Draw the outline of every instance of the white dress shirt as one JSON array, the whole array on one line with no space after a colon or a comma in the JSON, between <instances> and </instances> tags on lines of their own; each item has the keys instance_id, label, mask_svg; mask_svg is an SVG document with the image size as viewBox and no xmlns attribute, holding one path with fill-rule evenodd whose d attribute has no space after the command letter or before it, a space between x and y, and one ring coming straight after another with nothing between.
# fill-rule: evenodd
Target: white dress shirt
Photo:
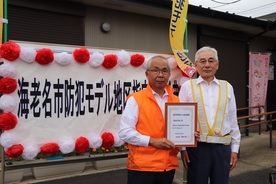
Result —
<instances>
[{"instance_id":1,"label":"white dress shirt","mask_svg":"<svg viewBox=\"0 0 276 184\"><path fill-rule=\"evenodd\" d=\"M226 109L225 119L226 120L224 121L229 123L223 123L223 126L221 130L222 135L230 134L231 136L231 146L232 152L238 152L239 150L241 136L237 120L237 115L236 102L234 93L232 85L230 83L226 83L228 84L228 105ZM204 101L205 108L208 122L210 127L212 127L214 122L217 107L218 103L218 92L219 82L216 78L208 84L200 75L197 80L197 84L200 83L202 88L202 92ZM191 86L190 81L186 81L181 87L179 94L180 101L183 102L194 102L192 95L192 90Z\"/></svg>"},{"instance_id":2,"label":"white dress shirt","mask_svg":"<svg viewBox=\"0 0 276 184\"><path fill-rule=\"evenodd\" d=\"M124 141L130 144L141 146L145 146L145 147L149 145L150 136L143 135L139 133L136 129L136 126L138 118L138 105L134 97L132 95L127 101L126 106L123 112L120 123L119 137ZM157 92L152 91L155 98L163 114L163 118L165 115L165 103L167 102L168 98L168 93L165 89L165 93L162 98L156 93Z\"/></svg>"}]
</instances>

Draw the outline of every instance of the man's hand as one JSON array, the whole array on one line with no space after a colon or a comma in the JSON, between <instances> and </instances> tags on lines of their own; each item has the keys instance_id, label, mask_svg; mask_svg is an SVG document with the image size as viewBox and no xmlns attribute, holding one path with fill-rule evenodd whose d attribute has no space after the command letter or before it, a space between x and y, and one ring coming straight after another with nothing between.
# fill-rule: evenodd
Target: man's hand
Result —
<instances>
[{"instance_id":1,"label":"man's hand","mask_svg":"<svg viewBox=\"0 0 276 184\"><path fill-rule=\"evenodd\" d=\"M160 149L171 149L175 147L174 143L169 140L165 138L152 138L151 136L149 143L150 146L153 146Z\"/></svg>"},{"instance_id":2,"label":"man's hand","mask_svg":"<svg viewBox=\"0 0 276 184\"><path fill-rule=\"evenodd\" d=\"M231 154L230 167L231 165L230 170L230 171L235 167L238 160L238 153L234 152L232 152Z\"/></svg>"},{"instance_id":3,"label":"man's hand","mask_svg":"<svg viewBox=\"0 0 276 184\"><path fill-rule=\"evenodd\" d=\"M182 150L181 153L181 158L185 169L187 170L188 168L188 163L190 162L189 158L188 153L186 150Z\"/></svg>"},{"instance_id":4,"label":"man's hand","mask_svg":"<svg viewBox=\"0 0 276 184\"><path fill-rule=\"evenodd\" d=\"M198 142L200 139L200 133L201 132L198 131L194 132L195 137Z\"/></svg>"}]
</instances>

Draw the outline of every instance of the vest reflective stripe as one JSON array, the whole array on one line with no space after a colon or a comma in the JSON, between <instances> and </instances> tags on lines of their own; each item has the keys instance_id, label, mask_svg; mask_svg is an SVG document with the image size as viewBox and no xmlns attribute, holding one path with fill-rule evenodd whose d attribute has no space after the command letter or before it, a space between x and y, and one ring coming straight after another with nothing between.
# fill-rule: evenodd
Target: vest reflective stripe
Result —
<instances>
[{"instance_id":1,"label":"vest reflective stripe","mask_svg":"<svg viewBox=\"0 0 276 184\"><path fill-rule=\"evenodd\" d=\"M229 144L231 141L231 137L230 135L224 136L221 134L221 130L223 125L226 109L228 102L228 88L227 81L219 80L220 86L219 84L218 99L218 103L215 116L214 121L212 128L209 125L206 113L203 96L202 93L202 89L200 84L197 84L197 79L194 79L190 80L191 84L193 100L197 102L198 104L198 121L200 129L200 142L216 143Z\"/></svg>"},{"instance_id":2,"label":"vest reflective stripe","mask_svg":"<svg viewBox=\"0 0 276 184\"><path fill-rule=\"evenodd\" d=\"M207 136L203 138L202 139L201 141L201 135L200 138L200 142L214 143L225 144L227 145L231 143L231 136L229 135L227 135L222 137L214 136ZM205 140L207 141L204 141Z\"/></svg>"},{"instance_id":3,"label":"vest reflective stripe","mask_svg":"<svg viewBox=\"0 0 276 184\"><path fill-rule=\"evenodd\" d=\"M200 97L199 87L198 89L196 82L196 79L192 79L194 80L190 80L191 84L193 100L197 102L198 104L198 122L202 122L204 120L201 120L207 118L207 117L203 117L204 114L204 116L207 114L204 112L203 103L204 105L203 98ZM205 124L199 123L200 134L203 135L203 132L208 132L208 129L210 129L209 125L210 124L206 123ZM197 93L194 92L197 91Z\"/></svg>"}]
</instances>

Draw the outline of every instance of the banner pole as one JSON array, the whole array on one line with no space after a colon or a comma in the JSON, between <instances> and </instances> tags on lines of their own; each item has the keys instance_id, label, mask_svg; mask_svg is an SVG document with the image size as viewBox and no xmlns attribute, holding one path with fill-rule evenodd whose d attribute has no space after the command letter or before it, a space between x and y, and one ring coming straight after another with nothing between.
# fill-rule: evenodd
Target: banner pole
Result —
<instances>
[{"instance_id":1,"label":"banner pole","mask_svg":"<svg viewBox=\"0 0 276 184\"><path fill-rule=\"evenodd\" d=\"M188 42L188 15L187 15L185 20L186 24L185 35L185 47L184 47L186 50L186 55L188 56L189 55Z\"/></svg>"},{"instance_id":2,"label":"banner pole","mask_svg":"<svg viewBox=\"0 0 276 184\"><path fill-rule=\"evenodd\" d=\"M4 183L5 179L5 154L4 149L1 145L0 147L1 157L1 178L0 183ZM1 11L2 15L0 16L4 16L2 18L2 20L7 20L7 0L4 0L4 3L3 0L0 1L2 8L1 6ZM1 35L1 45L3 40L3 42L6 42L7 40L7 22L2 22L1 31L2 36L3 34L3 39ZM3 132L1 131L0 134L1 132L0 136ZM3 29L4 27L4 31Z\"/></svg>"},{"instance_id":3,"label":"banner pole","mask_svg":"<svg viewBox=\"0 0 276 184\"><path fill-rule=\"evenodd\" d=\"M188 15L187 14L185 21L186 25L185 34L184 43L185 41L184 45L185 51L186 49L186 53L187 57L189 55L188 42L188 18L187 20ZM187 169L186 171L185 167L183 167L183 184L186 184L187 182L187 177L188 179L187 174Z\"/></svg>"},{"instance_id":4,"label":"banner pole","mask_svg":"<svg viewBox=\"0 0 276 184\"><path fill-rule=\"evenodd\" d=\"M4 23L4 40L2 41L6 42L8 39L7 30L8 32L8 23ZM3 18L7 20L8 20L7 7L7 0L4 0L4 14Z\"/></svg>"},{"instance_id":5,"label":"banner pole","mask_svg":"<svg viewBox=\"0 0 276 184\"><path fill-rule=\"evenodd\" d=\"M1 145L0 147L1 155L1 178L0 183L3 183L4 184L5 174L5 156L4 149ZM2 135L2 130L1 133Z\"/></svg>"}]
</instances>

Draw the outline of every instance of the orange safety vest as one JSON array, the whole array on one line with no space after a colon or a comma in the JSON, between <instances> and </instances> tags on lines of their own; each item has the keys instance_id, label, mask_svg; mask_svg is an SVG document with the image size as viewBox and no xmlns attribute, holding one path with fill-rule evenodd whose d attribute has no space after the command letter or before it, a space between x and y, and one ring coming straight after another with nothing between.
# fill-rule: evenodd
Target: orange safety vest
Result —
<instances>
[{"instance_id":1,"label":"orange safety vest","mask_svg":"<svg viewBox=\"0 0 276 184\"><path fill-rule=\"evenodd\" d=\"M178 161L177 156L178 152L178 148L170 149L169 150L163 149L158 149L152 146L145 147L129 144L128 146L129 148L127 166L129 170L160 172L167 171L178 168ZM165 138L165 121L161 111L149 85L148 84L147 88L136 93L131 94L135 99L138 105L138 121L136 126L136 130L140 133L144 135L150 136L154 138ZM166 89L169 95L168 102L179 102L179 98L173 94L173 90L170 86L166 86Z\"/></svg>"}]
</instances>

